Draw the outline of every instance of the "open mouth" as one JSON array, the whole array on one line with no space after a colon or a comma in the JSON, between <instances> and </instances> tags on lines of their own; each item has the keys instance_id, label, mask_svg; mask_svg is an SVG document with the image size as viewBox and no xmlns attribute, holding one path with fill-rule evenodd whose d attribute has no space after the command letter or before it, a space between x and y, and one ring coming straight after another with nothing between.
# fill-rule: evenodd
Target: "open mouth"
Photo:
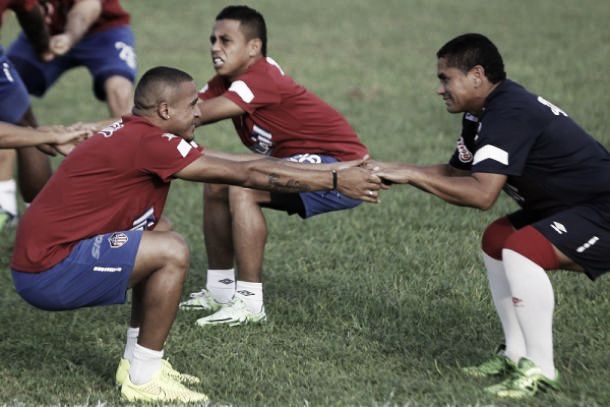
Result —
<instances>
[{"instance_id":1,"label":"open mouth","mask_svg":"<svg viewBox=\"0 0 610 407\"><path fill-rule=\"evenodd\" d=\"M215 68L219 68L223 66L224 65L224 61L219 57L213 57L212 59L213 65Z\"/></svg>"}]
</instances>

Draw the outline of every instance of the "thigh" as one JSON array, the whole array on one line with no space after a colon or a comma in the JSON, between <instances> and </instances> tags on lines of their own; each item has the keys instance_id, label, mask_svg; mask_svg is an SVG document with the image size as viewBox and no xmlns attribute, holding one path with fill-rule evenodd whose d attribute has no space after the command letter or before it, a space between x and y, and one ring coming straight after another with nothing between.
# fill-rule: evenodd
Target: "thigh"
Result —
<instances>
[{"instance_id":1,"label":"thigh","mask_svg":"<svg viewBox=\"0 0 610 407\"><path fill-rule=\"evenodd\" d=\"M129 279L133 271L136 257L143 231L126 231L105 234L84 240L77 244L68 257L57 265L43 272L38 273L12 272L16 290L29 303L39 308L47 310L66 310L94 306L120 304L125 302Z\"/></svg>"},{"instance_id":2,"label":"thigh","mask_svg":"<svg viewBox=\"0 0 610 407\"><path fill-rule=\"evenodd\" d=\"M545 236L558 250L575 263L582 267L588 276L593 279L606 272L610 269L610 226L608 208L604 205L586 205L572 208L559 212L541 220L535 222L531 225Z\"/></svg>"},{"instance_id":3,"label":"thigh","mask_svg":"<svg viewBox=\"0 0 610 407\"><path fill-rule=\"evenodd\" d=\"M0 73L0 121L14 124L18 124L24 116L30 105L30 101L27 89L20 76L6 56L0 56L0 67L2 70Z\"/></svg>"},{"instance_id":4,"label":"thigh","mask_svg":"<svg viewBox=\"0 0 610 407\"><path fill-rule=\"evenodd\" d=\"M135 42L133 33L129 27L117 27L88 35L75 46L71 51L71 55L82 65L86 66L93 78L94 82L94 92L97 98L104 101L106 97L104 86L105 81L112 76L121 76L134 83L137 72L136 55L134 50Z\"/></svg>"}]
</instances>

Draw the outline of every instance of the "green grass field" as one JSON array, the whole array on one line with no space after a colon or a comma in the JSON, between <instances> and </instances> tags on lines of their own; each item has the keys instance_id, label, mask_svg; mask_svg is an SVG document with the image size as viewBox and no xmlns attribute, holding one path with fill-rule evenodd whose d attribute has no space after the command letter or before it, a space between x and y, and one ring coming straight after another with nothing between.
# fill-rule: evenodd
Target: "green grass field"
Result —
<instances>
[{"instance_id":1,"label":"green grass field","mask_svg":"<svg viewBox=\"0 0 610 407\"><path fill-rule=\"evenodd\" d=\"M199 315L179 313L165 350L175 367L204 378L200 389L210 396L215 406L373 406L377 407L456 406L609 406L609 276L592 283L584 276L562 271L551 276L556 295L555 328L556 364L562 375L563 391L524 402L507 402L486 396L481 389L494 381L470 379L460 373L460 367L483 360L502 338L479 253L479 238L486 224L517 207L505 196L488 212L455 207L405 185L384 193L381 203L304 221L267 211L270 234L265 261L265 297L269 322L262 326L200 329L193 324ZM454 35L473 31L487 34L502 51L509 76L562 108L610 148L610 99L608 73L610 61L610 10L606 0L505 1L387 0L280 1L264 0L250 3L265 14L269 30L269 53L285 71L345 114L377 159L421 163L444 163L453 151L461 117L447 114L436 92L436 50ZM14 291L8 269L14 230L0 233L0 406L58 405L105 406L122 404L112 377L122 353L129 305L55 313L43 312L28 306ZM190 72L202 86L213 73L208 51L208 39L215 15L228 2L207 0L123 1L133 17L140 73L158 64L175 66ZM40 124L98 120L107 116L106 106L94 100L87 71L79 69L65 75L44 99L32 101ZM202 287L206 265L201 233L202 211L201 186L179 181L172 188L166 214L191 244L192 263L184 294ZM214 149L245 151L227 123L198 130L197 140ZM15 18L7 16L1 42L7 46L16 33Z\"/></svg>"}]
</instances>

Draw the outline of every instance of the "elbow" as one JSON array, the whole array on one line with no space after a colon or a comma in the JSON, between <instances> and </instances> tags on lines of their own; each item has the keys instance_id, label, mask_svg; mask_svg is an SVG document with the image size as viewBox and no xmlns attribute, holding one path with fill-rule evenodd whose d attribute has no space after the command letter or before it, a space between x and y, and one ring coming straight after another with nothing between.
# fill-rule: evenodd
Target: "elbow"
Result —
<instances>
[{"instance_id":1,"label":"elbow","mask_svg":"<svg viewBox=\"0 0 610 407\"><path fill-rule=\"evenodd\" d=\"M482 194L476 201L473 206L478 209L485 211L491 209L495 203L497 198L497 194L496 196L486 195L487 194Z\"/></svg>"}]
</instances>

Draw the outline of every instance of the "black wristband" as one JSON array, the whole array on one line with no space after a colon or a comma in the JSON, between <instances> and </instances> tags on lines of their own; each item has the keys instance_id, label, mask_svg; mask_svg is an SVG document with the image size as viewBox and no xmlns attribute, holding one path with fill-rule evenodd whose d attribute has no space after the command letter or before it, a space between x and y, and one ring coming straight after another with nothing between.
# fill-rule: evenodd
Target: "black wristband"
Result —
<instances>
[{"instance_id":1,"label":"black wristband","mask_svg":"<svg viewBox=\"0 0 610 407\"><path fill-rule=\"evenodd\" d=\"M338 175L336 170L332 170L332 180L333 190L337 190L338 184Z\"/></svg>"}]
</instances>

